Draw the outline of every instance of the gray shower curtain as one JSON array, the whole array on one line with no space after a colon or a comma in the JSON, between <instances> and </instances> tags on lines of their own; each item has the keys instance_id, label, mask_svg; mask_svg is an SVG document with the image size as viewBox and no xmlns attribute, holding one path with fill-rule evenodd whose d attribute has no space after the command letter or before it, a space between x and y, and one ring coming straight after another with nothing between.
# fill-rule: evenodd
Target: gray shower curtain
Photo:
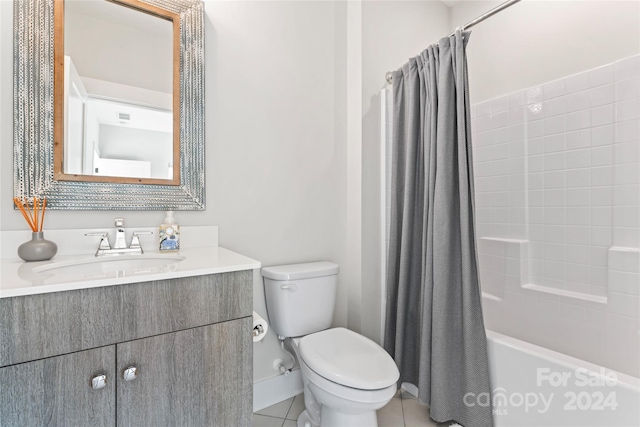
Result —
<instances>
[{"instance_id":1,"label":"gray shower curtain","mask_svg":"<svg viewBox=\"0 0 640 427\"><path fill-rule=\"evenodd\" d=\"M457 31L454 35L443 39L393 73L393 149L391 219L387 282L388 294L386 310L385 349L392 355L400 370L400 383L407 382L418 386L418 401L429 406L431 418L439 422L455 421L466 427L484 427L493 425L492 406L485 403L491 394L485 333L482 314L475 241L473 173L466 56L465 49L470 34Z\"/></svg>"}]
</instances>

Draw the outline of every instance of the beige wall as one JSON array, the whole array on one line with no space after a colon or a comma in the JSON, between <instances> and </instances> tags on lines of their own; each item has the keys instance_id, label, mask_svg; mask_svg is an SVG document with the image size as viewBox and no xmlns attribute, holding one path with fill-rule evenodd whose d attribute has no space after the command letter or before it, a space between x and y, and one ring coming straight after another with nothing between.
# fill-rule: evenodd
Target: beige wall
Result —
<instances>
[{"instance_id":1,"label":"beige wall","mask_svg":"<svg viewBox=\"0 0 640 427\"><path fill-rule=\"evenodd\" d=\"M595 0L571 0L555 1L523 0L471 29L472 35L467 49L468 55L471 102L476 103L602 65L637 54L640 49L640 2L635 1ZM452 28L462 25L494 7L503 1L463 1L452 8L451 21Z\"/></svg>"}]
</instances>

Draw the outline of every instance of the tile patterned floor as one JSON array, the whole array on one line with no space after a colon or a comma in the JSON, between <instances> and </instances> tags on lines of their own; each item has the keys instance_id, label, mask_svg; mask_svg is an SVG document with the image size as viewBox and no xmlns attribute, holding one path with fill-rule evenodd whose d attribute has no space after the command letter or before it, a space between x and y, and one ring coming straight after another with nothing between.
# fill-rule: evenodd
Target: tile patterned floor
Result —
<instances>
[{"instance_id":1,"label":"tile patterned floor","mask_svg":"<svg viewBox=\"0 0 640 427\"><path fill-rule=\"evenodd\" d=\"M398 391L395 397L384 407L377 412L379 427L447 427L454 423L437 423L429 418L427 407L419 405L415 397L404 391ZM297 427L296 421L299 415L304 409L304 402L302 394L254 413L253 418L253 423L254 427ZM356 426L359 427L368 427L366 426Z\"/></svg>"}]
</instances>

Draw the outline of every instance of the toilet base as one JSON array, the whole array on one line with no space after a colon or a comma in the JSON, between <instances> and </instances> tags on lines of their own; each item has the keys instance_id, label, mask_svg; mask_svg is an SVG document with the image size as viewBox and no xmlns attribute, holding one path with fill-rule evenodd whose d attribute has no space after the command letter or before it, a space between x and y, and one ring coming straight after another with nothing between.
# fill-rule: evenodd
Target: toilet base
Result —
<instances>
[{"instance_id":1,"label":"toilet base","mask_svg":"<svg viewBox=\"0 0 640 427\"><path fill-rule=\"evenodd\" d=\"M319 426L313 423L307 413L306 410L301 413L297 421L297 427L378 427L376 411L364 412L366 413L352 414L341 413L326 407L322 408L321 425Z\"/></svg>"},{"instance_id":2,"label":"toilet base","mask_svg":"<svg viewBox=\"0 0 640 427\"><path fill-rule=\"evenodd\" d=\"M321 427L378 427L377 419L377 415L375 410L365 412L356 414L338 412L323 405L321 419Z\"/></svg>"},{"instance_id":3,"label":"toilet base","mask_svg":"<svg viewBox=\"0 0 640 427\"><path fill-rule=\"evenodd\" d=\"M299 416L297 420L297 427L319 427L319 425L313 423L306 410L304 410Z\"/></svg>"}]
</instances>

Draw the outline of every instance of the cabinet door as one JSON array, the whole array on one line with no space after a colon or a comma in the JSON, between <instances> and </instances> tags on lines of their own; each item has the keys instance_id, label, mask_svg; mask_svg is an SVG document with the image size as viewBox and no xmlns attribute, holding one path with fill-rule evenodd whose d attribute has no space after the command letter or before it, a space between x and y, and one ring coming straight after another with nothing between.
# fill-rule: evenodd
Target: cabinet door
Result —
<instances>
[{"instance_id":1,"label":"cabinet door","mask_svg":"<svg viewBox=\"0 0 640 427\"><path fill-rule=\"evenodd\" d=\"M115 366L115 345L0 368L0 426L115 426L115 399L116 395ZM106 385L100 389L92 389L92 379L101 374L106 375Z\"/></svg>"},{"instance_id":2,"label":"cabinet door","mask_svg":"<svg viewBox=\"0 0 640 427\"><path fill-rule=\"evenodd\" d=\"M117 345L118 375L117 397L118 403L117 420L118 426L223 426L251 426L252 399L251 318L247 317L240 319L137 340ZM124 371L130 367L136 367L137 377L129 381L123 381Z\"/></svg>"}]
</instances>

